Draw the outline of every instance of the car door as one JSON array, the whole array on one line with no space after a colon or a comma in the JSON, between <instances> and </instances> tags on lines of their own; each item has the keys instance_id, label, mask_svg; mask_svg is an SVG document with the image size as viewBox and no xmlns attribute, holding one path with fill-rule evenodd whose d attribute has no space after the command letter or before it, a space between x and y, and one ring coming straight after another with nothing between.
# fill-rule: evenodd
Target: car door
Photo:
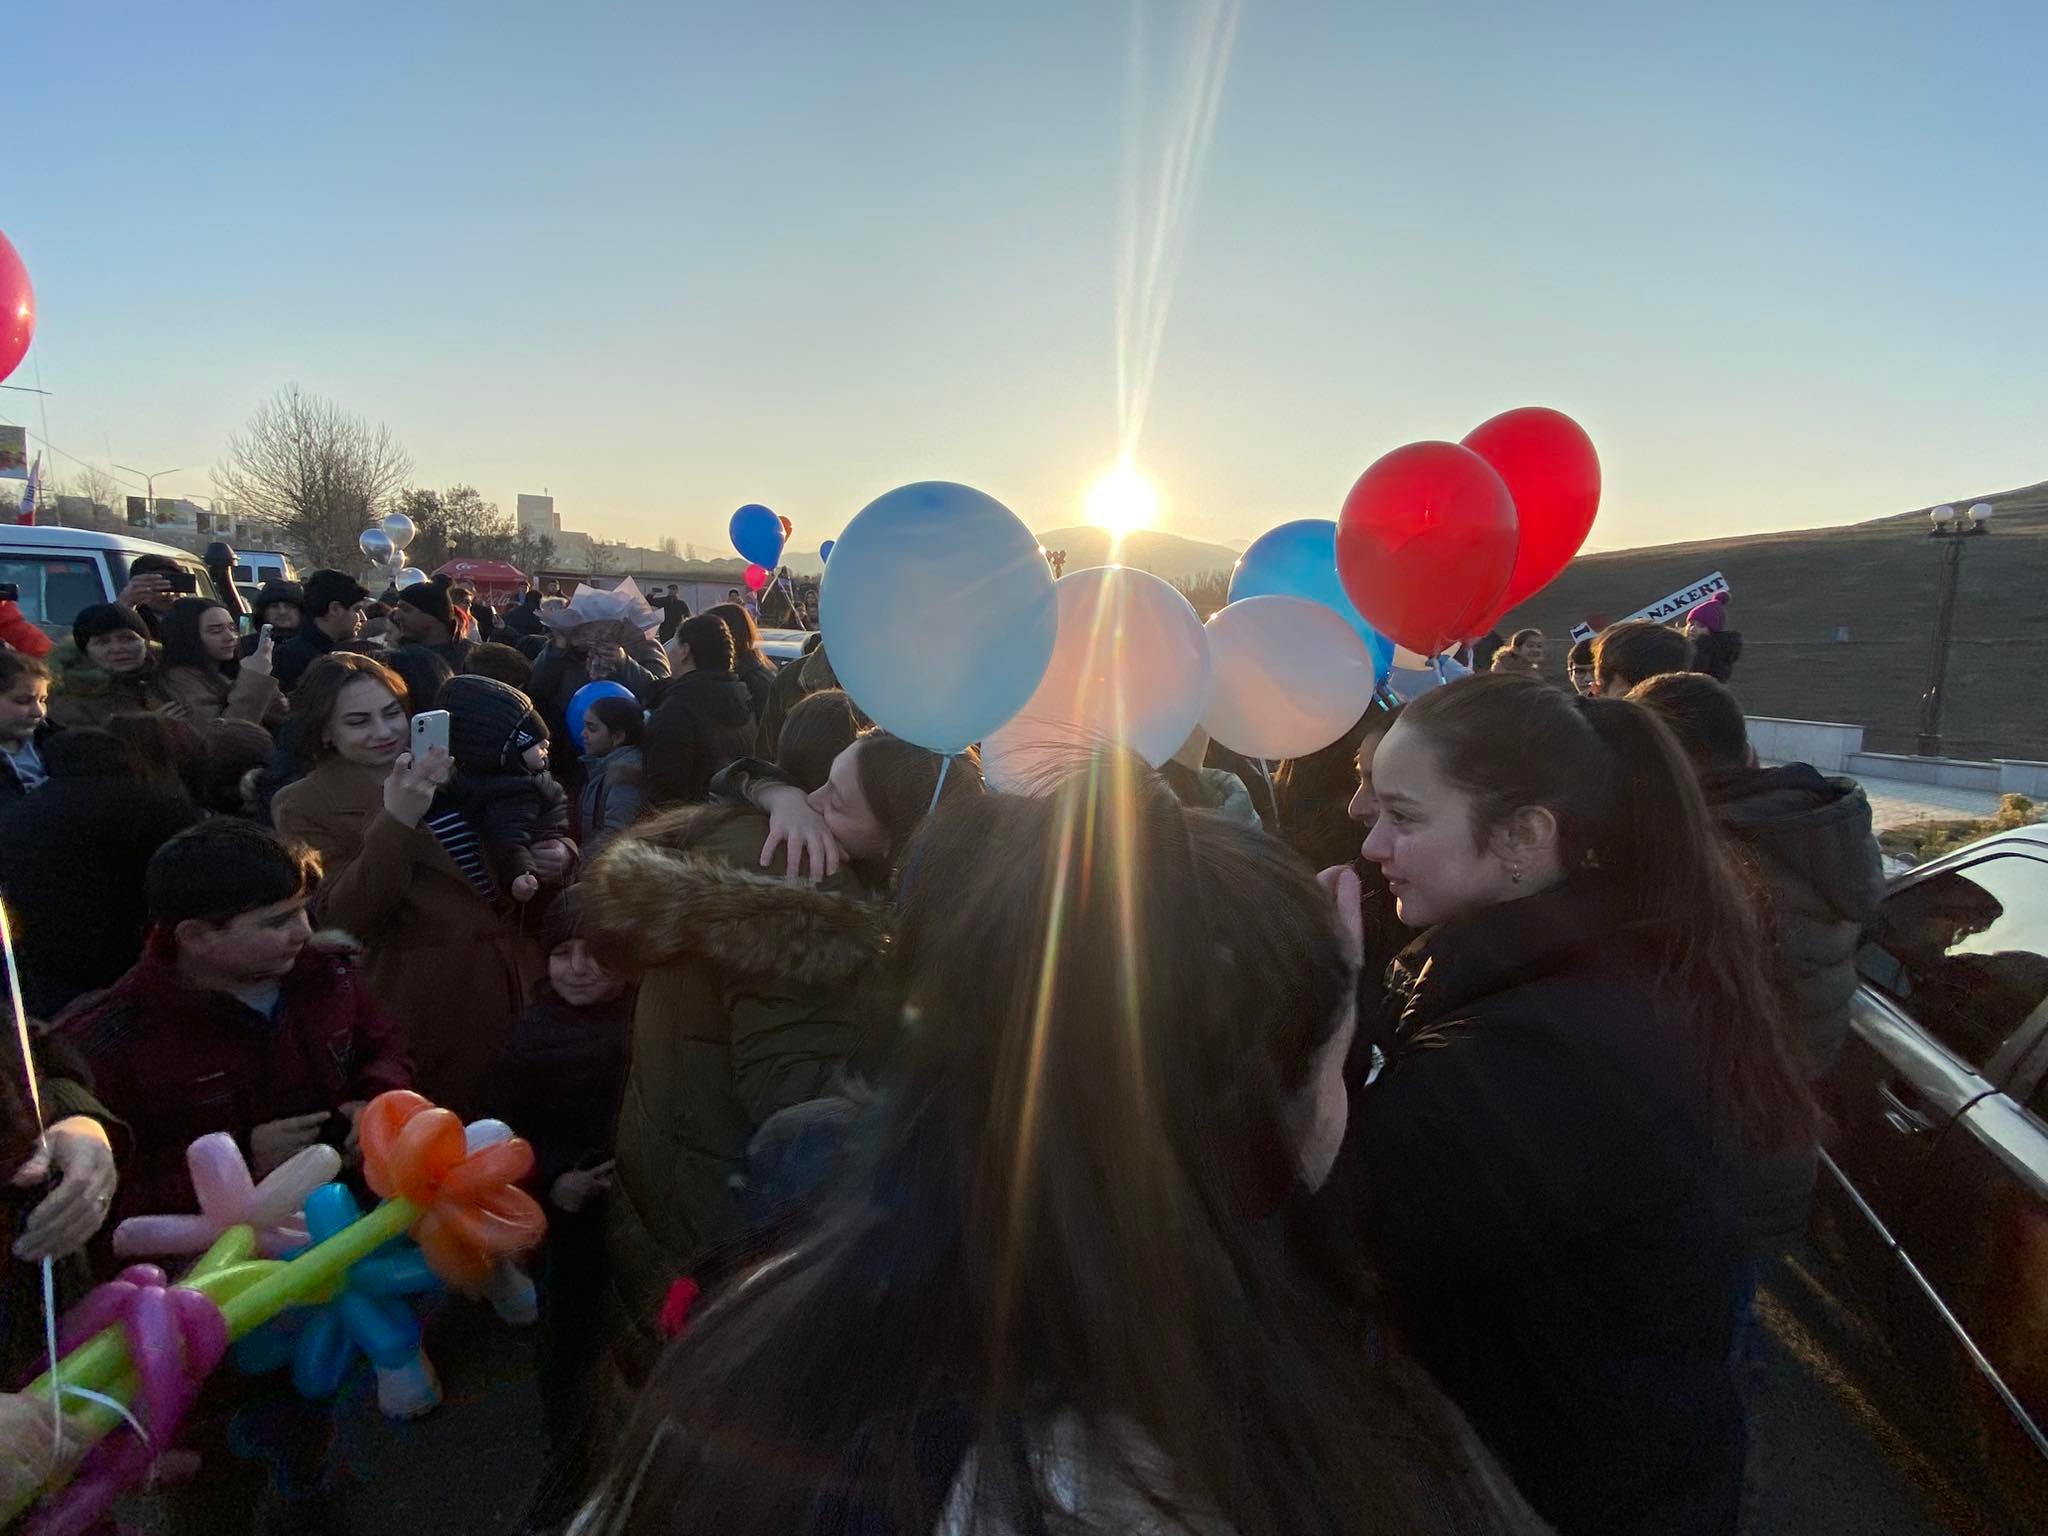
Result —
<instances>
[{"instance_id":1,"label":"car door","mask_svg":"<svg viewBox=\"0 0 2048 1536\"><path fill-rule=\"evenodd\" d=\"M2048 1484L2048 1328L2048 1076L2038 1049L2006 1087L1977 1101L1938 1139L1924 1187L1898 1233L1909 1277L1924 1288L1926 1302L1950 1333L1948 1372L1986 1417L1987 1449L2006 1439L2016 1461L2028 1462L2039 1486ZM2038 1009L2030 1025L2038 1035L2048 1009Z\"/></svg>"},{"instance_id":2,"label":"car door","mask_svg":"<svg viewBox=\"0 0 2048 1536\"><path fill-rule=\"evenodd\" d=\"M1891 1343L1916 1367L1957 1390L1985 1449L2010 1453L2037 1474L2048 1446L2048 1122L2048 846L2019 838L1991 842L1894 889L1868 930L1859 965L1867 982L1840 1086L1843 1136L1834 1154L1871 1214L1896 1245L1890 1272Z\"/></svg>"},{"instance_id":3,"label":"car door","mask_svg":"<svg viewBox=\"0 0 2048 1536\"><path fill-rule=\"evenodd\" d=\"M1903 881L1887 895L1866 931L1857 961L1864 982L1852 1005L1852 1027L1829 1089L1836 1130L1826 1151L1871 1223L1866 1242L1889 1249L1926 1187L1937 1146L1950 1126L2015 1067L2031 1040L2029 1024L2048 990L2048 845L2001 838Z\"/></svg>"}]
</instances>

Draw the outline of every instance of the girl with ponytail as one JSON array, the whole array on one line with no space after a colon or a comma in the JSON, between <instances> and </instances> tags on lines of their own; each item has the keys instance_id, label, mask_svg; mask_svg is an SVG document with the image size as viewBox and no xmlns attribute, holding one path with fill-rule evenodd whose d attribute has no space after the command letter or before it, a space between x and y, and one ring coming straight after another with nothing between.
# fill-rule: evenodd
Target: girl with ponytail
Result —
<instances>
[{"instance_id":1,"label":"girl with ponytail","mask_svg":"<svg viewBox=\"0 0 2048 1536\"><path fill-rule=\"evenodd\" d=\"M1810 1145L1817 1112L1786 1050L1752 903L1724 854L1689 762L1652 713L1622 699L1579 699L1528 677L1497 675L1458 681L1414 700L1378 748L1372 777L1380 811L1363 852L1381 867L1405 925L1425 930L1390 970L1388 1065L1359 1095L1340 1186L1378 1269L1401 1337L1472 1419L1535 1506L1561 1532L1732 1533L1736 1526L1745 1434L1729 1361L1743 1276L1733 1212L1740 1167Z\"/></svg>"}]
</instances>

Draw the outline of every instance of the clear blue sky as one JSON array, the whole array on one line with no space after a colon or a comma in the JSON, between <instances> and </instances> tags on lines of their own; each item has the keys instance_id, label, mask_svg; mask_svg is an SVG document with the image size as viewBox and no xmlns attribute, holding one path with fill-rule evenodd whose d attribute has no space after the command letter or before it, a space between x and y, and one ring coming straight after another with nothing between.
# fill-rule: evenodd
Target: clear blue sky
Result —
<instances>
[{"instance_id":1,"label":"clear blue sky","mask_svg":"<svg viewBox=\"0 0 2048 1536\"><path fill-rule=\"evenodd\" d=\"M290 379L394 427L429 485L467 479L509 510L516 492L551 487L568 525L648 542L664 532L718 549L733 505L759 499L792 516L807 548L891 484L937 476L977 483L1042 529L1079 520L1081 490L1115 451L1112 288L1126 9L1115 0L697 4L78 4L13 7L6 23L11 119L0 218L38 283L38 363L56 444L140 467L207 466L257 401ZM2048 477L2048 221L2040 82L2048 9L2037 3L1384 4L1251 0L1245 9L1165 341L1142 459L1163 486L1168 529L1241 540L1288 516L1330 515L1361 468L1406 439L1456 436L1499 408L1547 402L1577 414L1601 448L1608 481L1596 548L1849 520ZM30 397L0 394L0 414L36 426ZM205 494L203 472L158 487Z\"/></svg>"}]
</instances>

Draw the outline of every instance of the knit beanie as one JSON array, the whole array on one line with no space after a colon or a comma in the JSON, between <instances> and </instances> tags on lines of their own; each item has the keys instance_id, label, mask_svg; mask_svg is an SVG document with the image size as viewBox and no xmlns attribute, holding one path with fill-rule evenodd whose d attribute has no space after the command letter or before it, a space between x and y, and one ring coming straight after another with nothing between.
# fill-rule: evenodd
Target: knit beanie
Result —
<instances>
[{"instance_id":1,"label":"knit beanie","mask_svg":"<svg viewBox=\"0 0 2048 1536\"><path fill-rule=\"evenodd\" d=\"M74 620L73 633L74 642L81 653L85 651L90 641L126 629L148 640L152 638L146 623L133 608L117 603L92 604L81 610Z\"/></svg>"},{"instance_id":2,"label":"knit beanie","mask_svg":"<svg viewBox=\"0 0 2048 1536\"><path fill-rule=\"evenodd\" d=\"M451 678L440 690L436 705L450 714L450 752L458 767L471 772L494 773L514 770L527 747L547 742L549 731L526 694L498 680L475 674L462 674Z\"/></svg>"},{"instance_id":3,"label":"knit beanie","mask_svg":"<svg viewBox=\"0 0 2048 1536\"><path fill-rule=\"evenodd\" d=\"M446 587L427 580L397 591L396 601L413 607L444 624L453 627L452 607Z\"/></svg>"},{"instance_id":4,"label":"knit beanie","mask_svg":"<svg viewBox=\"0 0 2048 1536\"><path fill-rule=\"evenodd\" d=\"M298 608L303 615L307 602L305 590L299 583L287 580L274 580L263 583L259 590L255 606L259 615L271 605L282 603Z\"/></svg>"}]
</instances>

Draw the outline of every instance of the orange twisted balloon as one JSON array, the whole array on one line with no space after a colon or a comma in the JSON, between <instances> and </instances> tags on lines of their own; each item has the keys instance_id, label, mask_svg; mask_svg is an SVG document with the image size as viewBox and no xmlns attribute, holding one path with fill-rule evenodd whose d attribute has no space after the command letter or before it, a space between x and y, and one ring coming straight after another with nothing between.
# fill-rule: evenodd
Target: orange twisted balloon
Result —
<instances>
[{"instance_id":1,"label":"orange twisted balloon","mask_svg":"<svg viewBox=\"0 0 2048 1536\"><path fill-rule=\"evenodd\" d=\"M516 1137L469 1153L462 1121L451 1111L436 1107L414 1092L395 1090L377 1096L360 1115L359 1128L367 1181L379 1197L409 1200L424 1213L411 1231L433 1270L450 1284L473 1290L481 1286L495 1262L536 1246L545 1235L546 1219L537 1202L516 1184L531 1171L534 1159L529 1143Z\"/></svg>"}]
</instances>

